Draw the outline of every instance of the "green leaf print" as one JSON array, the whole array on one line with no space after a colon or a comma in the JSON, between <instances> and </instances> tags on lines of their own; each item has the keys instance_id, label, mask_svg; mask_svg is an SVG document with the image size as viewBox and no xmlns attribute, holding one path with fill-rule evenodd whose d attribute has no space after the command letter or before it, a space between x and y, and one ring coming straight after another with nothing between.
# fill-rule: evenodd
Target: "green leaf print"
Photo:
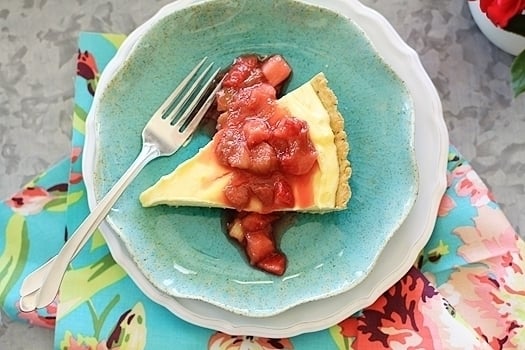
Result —
<instances>
[{"instance_id":1,"label":"green leaf print","mask_svg":"<svg viewBox=\"0 0 525 350\"><path fill-rule=\"evenodd\" d=\"M84 193L83 191L78 191L68 194L61 194L56 198L47 203L44 207L45 210L52 212L62 212L67 210L70 205L75 203L79 201L82 197Z\"/></svg>"},{"instance_id":2,"label":"green leaf print","mask_svg":"<svg viewBox=\"0 0 525 350\"><path fill-rule=\"evenodd\" d=\"M90 336L79 334L75 335L70 331L65 331L64 338L60 341L59 350L78 349L86 349L129 350L143 350L146 345L147 332L146 321L146 315L143 303L137 302L133 308L125 311L118 319L113 329L106 339L97 334ZM111 321L106 319L107 323ZM112 304L109 308L114 307ZM103 318L95 317L102 320Z\"/></svg>"},{"instance_id":3,"label":"green leaf print","mask_svg":"<svg viewBox=\"0 0 525 350\"><path fill-rule=\"evenodd\" d=\"M351 349L351 344L350 339L346 337L341 334L341 327L337 324L329 328L329 332L338 350L347 350Z\"/></svg>"},{"instance_id":4,"label":"green leaf print","mask_svg":"<svg viewBox=\"0 0 525 350\"><path fill-rule=\"evenodd\" d=\"M119 321L115 327L106 344L108 345L108 349L131 350L141 350L145 348L146 342L146 332L147 334L145 311L143 304L139 302L130 310L121 315Z\"/></svg>"},{"instance_id":5,"label":"green leaf print","mask_svg":"<svg viewBox=\"0 0 525 350\"><path fill-rule=\"evenodd\" d=\"M26 222L24 216L15 213L8 221L5 232L5 246L4 250L0 256L0 305L4 305L8 292L12 289L14 285L21 276L26 263L29 249L29 242Z\"/></svg>"},{"instance_id":6,"label":"green leaf print","mask_svg":"<svg viewBox=\"0 0 525 350\"><path fill-rule=\"evenodd\" d=\"M83 110L79 105L75 105L74 109L73 118L73 128L80 133L83 134L85 133L85 122L87 115L86 111Z\"/></svg>"},{"instance_id":7,"label":"green leaf print","mask_svg":"<svg viewBox=\"0 0 525 350\"><path fill-rule=\"evenodd\" d=\"M74 336L70 331L66 331L64 337L61 341L59 345L59 350L82 349L97 349L99 345L103 345L102 341L101 343L94 337L78 335Z\"/></svg>"},{"instance_id":8,"label":"green leaf print","mask_svg":"<svg viewBox=\"0 0 525 350\"><path fill-rule=\"evenodd\" d=\"M120 294L116 294L104 308L99 316L97 312L96 313L95 305L89 301L87 304L93 321L94 335L97 339L100 338L101 334L102 326L103 328L105 322L108 318L110 311L117 305L120 300Z\"/></svg>"},{"instance_id":9,"label":"green leaf print","mask_svg":"<svg viewBox=\"0 0 525 350\"><path fill-rule=\"evenodd\" d=\"M98 228L93 235L92 239L91 240L91 249L92 251L102 246L106 245L106 242L100 230Z\"/></svg>"},{"instance_id":10,"label":"green leaf print","mask_svg":"<svg viewBox=\"0 0 525 350\"><path fill-rule=\"evenodd\" d=\"M84 191L75 191L77 192L72 192L67 195L67 205L75 204L77 202L82 199L82 196L84 196Z\"/></svg>"},{"instance_id":11,"label":"green leaf print","mask_svg":"<svg viewBox=\"0 0 525 350\"><path fill-rule=\"evenodd\" d=\"M125 35L121 34L103 34L102 36L110 42L112 43L115 48L119 48L122 43L126 37Z\"/></svg>"},{"instance_id":12,"label":"green leaf print","mask_svg":"<svg viewBox=\"0 0 525 350\"><path fill-rule=\"evenodd\" d=\"M67 195L67 198L68 206L73 204L81 200L84 195L84 191L80 190L81 191L72 192Z\"/></svg>"},{"instance_id":13,"label":"green leaf print","mask_svg":"<svg viewBox=\"0 0 525 350\"><path fill-rule=\"evenodd\" d=\"M67 200L66 196L60 196L50 201L44 206L44 210L52 212L62 212L66 210L67 208Z\"/></svg>"},{"instance_id":14,"label":"green leaf print","mask_svg":"<svg viewBox=\"0 0 525 350\"><path fill-rule=\"evenodd\" d=\"M103 289L112 285L127 276L123 269L115 262L109 253L97 261L87 266L79 268L72 268L65 274L60 291L61 311L60 316L63 317L78 307L92 298L96 294ZM81 290L78 289L79 284L83 286Z\"/></svg>"}]
</instances>

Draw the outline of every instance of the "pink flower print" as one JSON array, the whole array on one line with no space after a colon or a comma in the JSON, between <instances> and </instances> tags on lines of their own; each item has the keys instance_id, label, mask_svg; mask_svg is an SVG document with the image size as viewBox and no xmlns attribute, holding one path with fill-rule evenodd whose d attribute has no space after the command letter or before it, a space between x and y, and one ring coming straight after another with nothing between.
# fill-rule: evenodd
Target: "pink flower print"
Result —
<instances>
[{"instance_id":1,"label":"pink flower print","mask_svg":"<svg viewBox=\"0 0 525 350\"><path fill-rule=\"evenodd\" d=\"M450 173L450 177L451 179L455 179L460 178L464 176L468 173L472 171L472 166L471 168L470 164L462 163L461 165L457 167Z\"/></svg>"},{"instance_id":2,"label":"pink flower print","mask_svg":"<svg viewBox=\"0 0 525 350\"><path fill-rule=\"evenodd\" d=\"M512 252L507 252L501 257L502 259L502 264L503 268L510 267L515 274L518 274L523 275L523 270L519 264L514 261L514 256L510 253ZM523 262L523 259L520 254L517 255L518 258L518 262Z\"/></svg>"},{"instance_id":3,"label":"pink flower print","mask_svg":"<svg viewBox=\"0 0 525 350\"><path fill-rule=\"evenodd\" d=\"M23 215L32 215L37 214L42 211L45 205L50 202L53 198L51 194L45 189L41 187L28 187L23 189L17 193L7 200L7 205L11 207L16 213Z\"/></svg>"},{"instance_id":4,"label":"pink flower print","mask_svg":"<svg viewBox=\"0 0 525 350\"><path fill-rule=\"evenodd\" d=\"M459 247L457 252L466 261L470 263L477 263L489 259L504 256L509 252L514 253L520 250L517 245L517 235L503 213L499 208L494 208L487 206L478 208L478 216L474 218L474 226L457 227L453 232L463 241L463 245ZM495 274L499 275L504 272L499 270L502 266L499 263L492 267Z\"/></svg>"},{"instance_id":5,"label":"pink flower print","mask_svg":"<svg viewBox=\"0 0 525 350\"><path fill-rule=\"evenodd\" d=\"M455 190L458 196L466 197L470 197L472 205L479 208L480 207L488 204L493 201L492 196L490 192L486 186L479 177L474 171L469 171L455 186Z\"/></svg>"},{"instance_id":6,"label":"pink flower print","mask_svg":"<svg viewBox=\"0 0 525 350\"><path fill-rule=\"evenodd\" d=\"M56 317L57 309L56 300L45 308L45 313L43 314L36 311L26 312L18 312L18 318L27 320L31 325L52 329L55 328L56 321ZM20 310L19 304L17 301L17 309Z\"/></svg>"},{"instance_id":7,"label":"pink flower print","mask_svg":"<svg viewBox=\"0 0 525 350\"><path fill-rule=\"evenodd\" d=\"M495 258L499 258L509 252L514 254L519 251L517 237L516 233L501 210L487 206L478 208L478 216L474 217L474 226L457 227L453 232L463 241L463 245L458 248L458 254L466 261L470 263L476 263ZM493 272L498 276L503 273L502 267L499 263L492 266Z\"/></svg>"},{"instance_id":8,"label":"pink flower print","mask_svg":"<svg viewBox=\"0 0 525 350\"><path fill-rule=\"evenodd\" d=\"M525 302L525 280L523 274L525 263L521 253L525 251L525 244L513 229L505 216L499 208L486 206L478 208L478 216L474 217L474 227L459 227L454 231L464 243L458 250L458 254L471 264L456 267L448 282L440 286L440 291L447 299L457 301L454 305L459 313L465 318L468 323L477 325L477 332L493 346L498 349L505 348L519 348L525 338L525 329L519 316L524 308Z\"/></svg>"},{"instance_id":9,"label":"pink flower print","mask_svg":"<svg viewBox=\"0 0 525 350\"><path fill-rule=\"evenodd\" d=\"M108 350L107 346L104 341L99 341L93 337L87 337L80 335L74 337L71 332L67 331L64 338L60 343L60 349L77 350Z\"/></svg>"},{"instance_id":10,"label":"pink flower print","mask_svg":"<svg viewBox=\"0 0 525 350\"><path fill-rule=\"evenodd\" d=\"M439 208L438 212L438 216L443 217L447 215L452 210L456 207L456 204L454 200L447 194L445 194L442 198Z\"/></svg>"},{"instance_id":11,"label":"pink flower print","mask_svg":"<svg viewBox=\"0 0 525 350\"><path fill-rule=\"evenodd\" d=\"M72 163L76 162L76 161L79 157L82 152L82 148L80 147L73 147L71 153L71 161Z\"/></svg>"},{"instance_id":12,"label":"pink flower print","mask_svg":"<svg viewBox=\"0 0 525 350\"><path fill-rule=\"evenodd\" d=\"M440 286L440 292L447 299L452 302L458 314L462 316L466 323L472 325L477 333L488 343L492 345L503 339L509 330L506 317L501 313L503 304L502 300L498 296L499 283L488 275L486 268L481 264L467 267L459 267L456 271L452 273L449 282ZM495 347L495 349L502 349L502 347Z\"/></svg>"},{"instance_id":13,"label":"pink flower print","mask_svg":"<svg viewBox=\"0 0 525 350\"><path fill-rule=\"evenodd\" d=\"M69 180L70 184L77 184L81 182L83 178L81 173L77 172L72 172L70 175Z\"/></svg>"}]
</instances>

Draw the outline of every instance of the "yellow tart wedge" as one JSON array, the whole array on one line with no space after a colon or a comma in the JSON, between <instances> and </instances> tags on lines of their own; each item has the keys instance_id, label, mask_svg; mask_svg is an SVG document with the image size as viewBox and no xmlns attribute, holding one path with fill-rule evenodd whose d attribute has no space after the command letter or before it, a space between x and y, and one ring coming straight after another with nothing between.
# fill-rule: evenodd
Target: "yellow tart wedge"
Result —
<instances>
[{"instance_id":1,"label":"yellow tart wedge","mask_svg":"<svg viewBox=\"0 0 525 350\"><path fill-rule=\"evenodd\" d=\"M351 196L349 181L351 169L348 159L349 147L343 119L337 108L337 98L328 85L328 81L323 73L319 73L306 83L276 100L276 104L294 118L305 122L308 127L308 135L316 153L316 162L307 173L284 175L292 191L294 200L292 205L269 206L257 196L251 196L242 208L235 207L223 191L227 186L233 186L237 189L234 177L235 169L220 160L215 149L217 141L212 140L191 158L182 163L170 173L161 177L158 181L140 195L140 202L145 207L161 205L178 206L192 206L226 208L234 208L250 212L289 211L314 212L326 212L344 209Z\"/></svg>"}]
</instances>

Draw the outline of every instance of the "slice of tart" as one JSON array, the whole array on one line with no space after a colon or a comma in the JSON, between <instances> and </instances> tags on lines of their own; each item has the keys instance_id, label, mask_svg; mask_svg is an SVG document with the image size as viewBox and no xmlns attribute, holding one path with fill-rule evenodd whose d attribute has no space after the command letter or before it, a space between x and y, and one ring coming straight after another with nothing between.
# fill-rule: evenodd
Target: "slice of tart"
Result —
<instances>
[{"instance_id":1,"label":"slice of tart","mask_svg":"<svg viewBox=\"0 0 525 350\"><path fill-rule=\"evenodd\" d=\"M164 176L140 195L140 202L145 207L160 205L181 206L195 206L229 208L251 212L267 213L277 211L323 212L345 209L351 194L349 183L351 168L347 158L349 150L343 119L338 111L336 97L329 87L323 73L319 73L306 83L275 101L278 107L287 114L283 118L278 112L269 119L277 138L269 141L267 133L269 127L255 117L232 132L226 127L220 127L214 138L193 157L180 164L173 172ZM270 150L269 145L279 145L288 134L300 139L305 123L314 158L308 155L303 159L283 156L284 161L271 161L273 155L281 151ZM300 140L285 146L293 149ZM217 152L218 145L227 146ZM244 151L232 152L231 147L235 150L244 149ZM265 92L251 91L252 95ZM242 133L251 127L252 132Z\"/></svg>"},{"instance_id":2,"label":"slice of tart","mask_svg":"<svg viewBox=\"0 0 525 350\"><path fill-rule=\"evenodd\" d=\"M222 86L216 97L217 131L212 140L193 157L180 164L172 173L164 176L139 196L144 207L159 205L182 206L200 206L233 209L226 226L229 236L241 245L250 264L264 271L280 276L286 271L287 258L278 248L274 235L274 227L285 212L304 212L321 213L345 209L351 194L349 183L351 169L348 159L349 148L343 120L337 108L337 100L322 72L298 88L277 99L291 73L291 68L280 54L262 58L255 55L244 55L236 59L222 80Z\"/></svg>"}]
</instances>

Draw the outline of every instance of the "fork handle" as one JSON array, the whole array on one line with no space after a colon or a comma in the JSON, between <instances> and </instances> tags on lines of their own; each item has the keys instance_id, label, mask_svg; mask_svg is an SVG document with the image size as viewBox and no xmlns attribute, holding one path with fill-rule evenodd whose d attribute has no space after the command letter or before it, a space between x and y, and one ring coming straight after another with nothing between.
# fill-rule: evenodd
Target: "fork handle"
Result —
<instances>
[{"instance_id":1,"label":"fork handle","mask_svg":"<svg viewBox=\"0 0 525 350\"><path fill-rule=\"evenodd\" d=\"M64 245L54 260L49 268L49 272L43 280L36 298L36 308L42 308L52 303L55 298L64 275L71 261L87 241L90 236L100 224L107 214L126 188L144 167L148 163L161 155L155 146L145 143L138 156L120 179L115 184L96 206L94 210L88 215L72 236ZM31 307L27 304L26 307Z\"/></svg>"}]
</instances>

